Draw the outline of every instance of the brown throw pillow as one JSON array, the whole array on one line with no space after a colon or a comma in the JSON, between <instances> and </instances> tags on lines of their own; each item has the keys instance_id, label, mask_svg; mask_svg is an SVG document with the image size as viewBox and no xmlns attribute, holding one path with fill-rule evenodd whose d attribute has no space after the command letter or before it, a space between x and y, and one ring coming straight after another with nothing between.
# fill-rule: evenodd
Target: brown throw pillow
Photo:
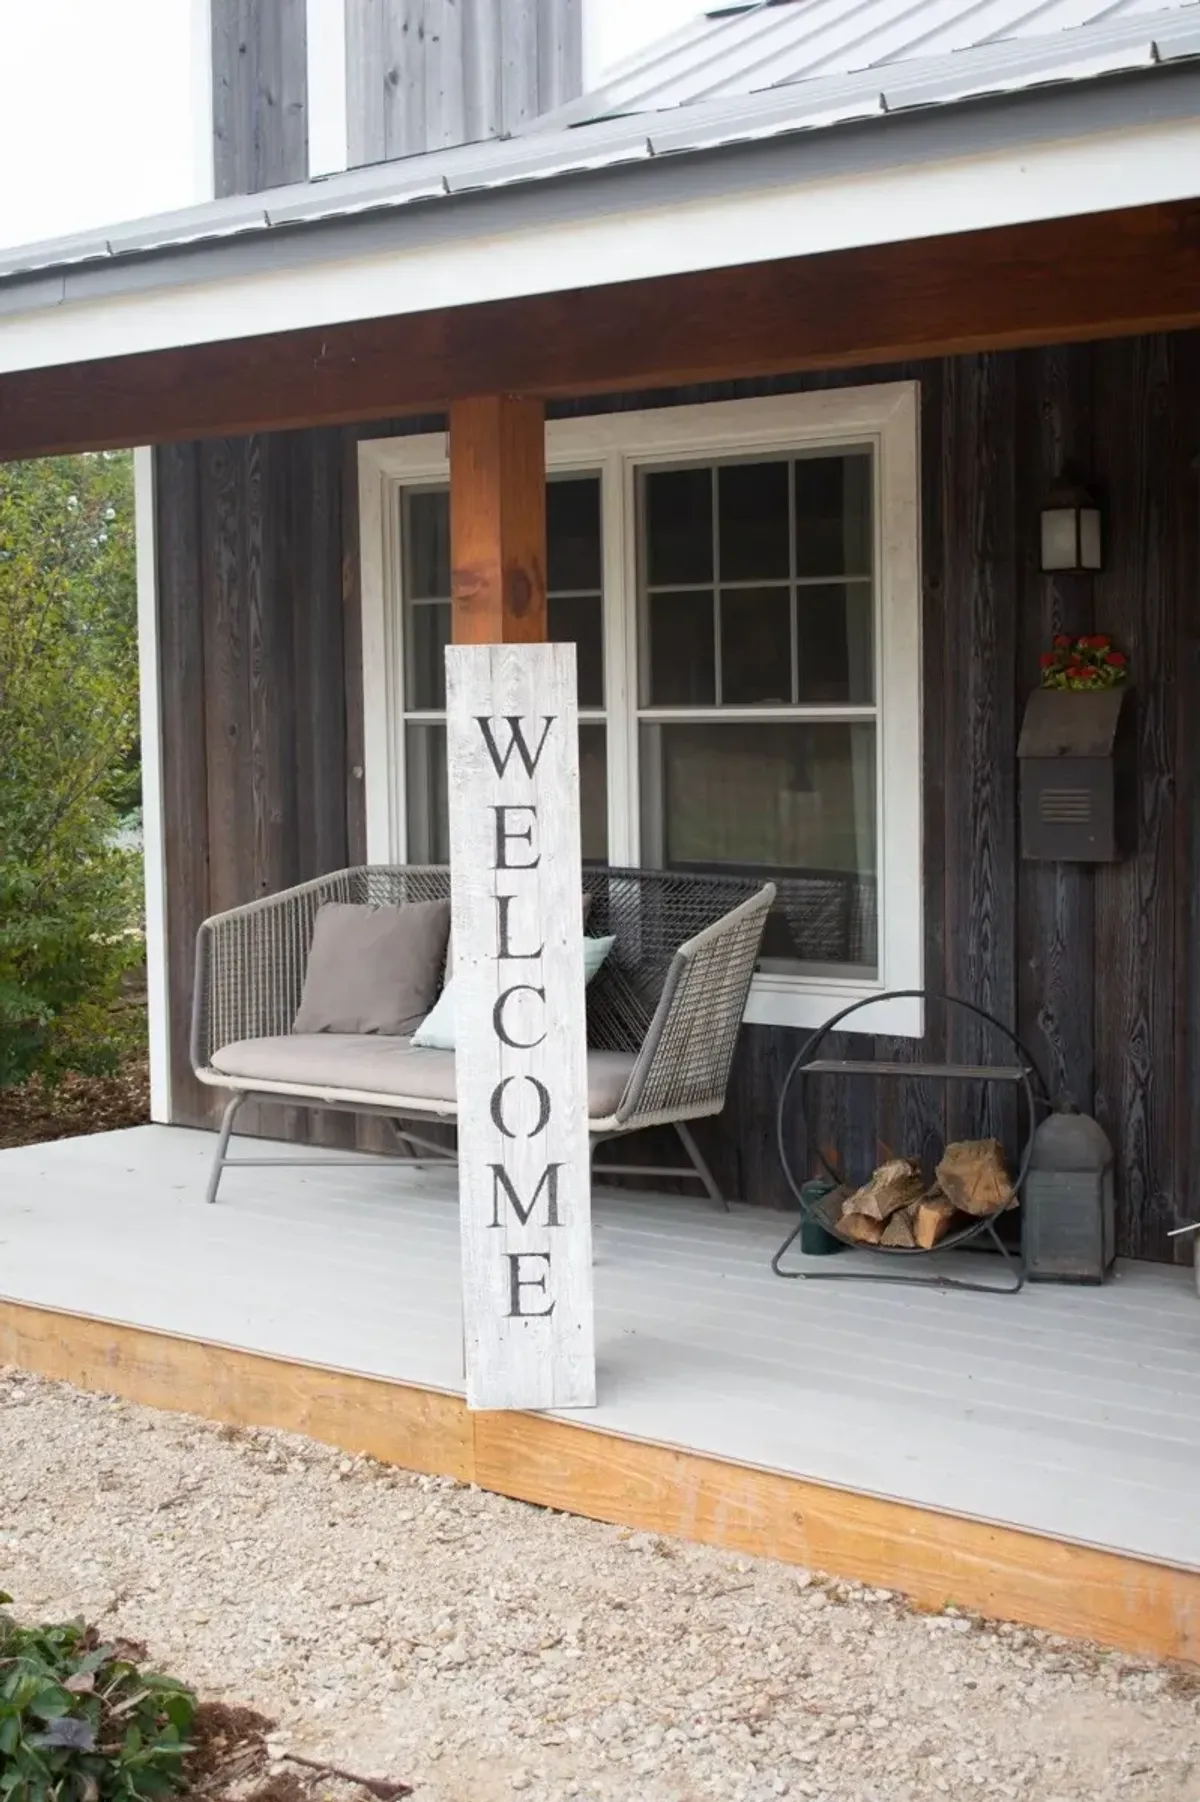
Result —
<instances>
[{"instance_id":1,"label":"brown throw pillow","mask_svg":"<svg viewBox=\"0 0 1200 1802\"><path fill-rule=\"evenodd\" d=\"M327 903L318 909L300 1006L292 1030L297 1033L410 1034L427 1014L437 994L449 930L450 910L448 899L400 906Z\"/></svg>"}]
</instances>

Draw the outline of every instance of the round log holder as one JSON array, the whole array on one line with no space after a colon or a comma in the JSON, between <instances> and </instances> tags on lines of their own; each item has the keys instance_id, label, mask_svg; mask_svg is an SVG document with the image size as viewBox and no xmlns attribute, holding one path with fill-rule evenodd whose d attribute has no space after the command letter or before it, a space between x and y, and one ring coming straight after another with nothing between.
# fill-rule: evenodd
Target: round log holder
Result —
<instances>
[{"instance_id":1,"label":"round log holder","mask_svg":"<svg viewBox=\"0 0 1200 1802\"><path fill-rule=\"evenodd\" d=\"M854 1002L829 1019L809 1037L789 1067L781 1089L776 1116L777 1145L784 1176L800 1210L800 1219L771 1259L772 1272L781 1278L818 1281L873 1281L998 1294L1016 1294L1024 1285L1023 1255L1007 1246L996 1229L1001 1211L973 1219L942 1237L933 1248L885 1246L852 1240L840 1230L840 1211L845 1192L844 1178L818 1146L817 1157L832 1186L820 1199L805 1196L789 1155L786 1128L792 1091L806 1123L809 1088L817 1078L962 1082L1007 1085L1016 1088L1025 1118L1025 1136L1012 1191L1019 1202L1030 1165L1039 1105L1045 1106L1045 1085L1035 1061L1013 1031L984 1008L963 999L922 990L894 990ZM993 1029L1016 1053L1015 1063L979 1064L873 1061L821 1057L824 1041L858 1011L889 1001L913 999L970 1014ZM884 1269L783 1268L784 1258L806 1225L814 1223L849 1249L883 1260L926 1260L976 1241L988 1241L1000 1257L1002 1282L974 1281L939 1270L929 1276Z\"/></svg>"}]
</instances>

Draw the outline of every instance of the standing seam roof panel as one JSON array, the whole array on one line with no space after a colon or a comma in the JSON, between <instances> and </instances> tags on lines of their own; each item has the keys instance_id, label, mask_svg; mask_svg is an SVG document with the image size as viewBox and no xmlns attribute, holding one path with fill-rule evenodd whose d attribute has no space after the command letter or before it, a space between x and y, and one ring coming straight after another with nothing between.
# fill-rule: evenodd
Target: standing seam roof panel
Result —
<instances>
[{"instance_id":1,"label":"standing seam roof panel","mask_svg":"<svg viewBox=\"0 0 1200 1802\"><path fill-rule=\"evenodd\" d=\"M619 66L607 82L545 123L581 122L620 113L661 110L702 100L745 97L763 90L825 76L854 73L1006 42L1054 39L1058 34L1127 20L1172 18L1186 11L1200 12L1200 0L856 0L765 0L745 12L702 18Z\"/></svg>"}]
</instances>

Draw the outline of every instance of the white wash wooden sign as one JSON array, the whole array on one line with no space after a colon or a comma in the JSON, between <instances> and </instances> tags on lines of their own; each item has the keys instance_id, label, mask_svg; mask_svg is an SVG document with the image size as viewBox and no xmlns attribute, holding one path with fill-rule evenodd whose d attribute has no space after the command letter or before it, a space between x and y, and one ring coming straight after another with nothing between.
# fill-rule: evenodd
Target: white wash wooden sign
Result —
<instances>
[{"instance_id":1,"label":"white wash wooden sign","mask_svg":"<svg viewBox=\"0 0 1200 1802\"><path fill-rule=\"evenodd\" d=\"M448 761L463 1307L468 1406L479 1409L535 1409L595 1405L595 1382L575 645L450 646L446 652Z\"/></svg>"}]
</instances>

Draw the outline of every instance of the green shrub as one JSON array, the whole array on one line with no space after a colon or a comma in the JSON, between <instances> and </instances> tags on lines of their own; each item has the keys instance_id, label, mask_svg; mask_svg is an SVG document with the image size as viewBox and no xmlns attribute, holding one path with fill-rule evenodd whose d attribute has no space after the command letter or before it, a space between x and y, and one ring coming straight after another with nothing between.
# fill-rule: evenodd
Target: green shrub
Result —
<instances>
[{"instance_id":1,"label":"green shrub","mask_svg":"<svg viewBox=\"0 0 1200 1802\"><path fill-rule=\"evenodd\" d=\"M124 973L138 958L137 858L114 842L118 804L129 804L136 761L137 691L135 548L130 460L125 453L0 466L0 1086L17 1083L35 1070L52 1079L68 1068L98 1071L111 1067L122 1050L112 1031L110 1009Z\"/></svg>"},{"instance_id":2,"label":"green shrub","mask_svg":"<svg viewBox=\"0 0 1200 1802\"><path fill-rule=\"evenodd\" d=\"M4 1802L151 1802L186 1787L185 1760L197 1702L190 1689L167 1677L144 1673L120 1648L103 1644L81 1623L23 1628L0 1611L0 1799Z\"/></svg>"}]
</instances>

